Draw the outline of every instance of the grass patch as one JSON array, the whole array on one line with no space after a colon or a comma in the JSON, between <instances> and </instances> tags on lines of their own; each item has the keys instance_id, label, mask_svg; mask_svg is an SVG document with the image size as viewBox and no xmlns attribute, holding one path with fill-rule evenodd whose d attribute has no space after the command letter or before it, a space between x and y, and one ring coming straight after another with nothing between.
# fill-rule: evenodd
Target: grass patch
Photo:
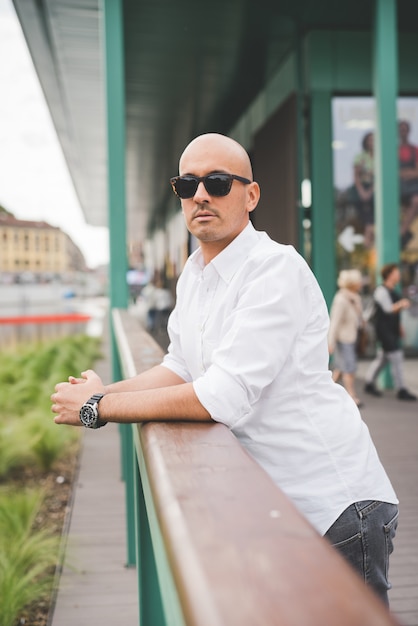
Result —
<instances>
[{"instance_id":1,"label":"grass patch","mask_svg":"<svg viewBox=\"0 0 418 626\"><path fill-rule=\"evenodd\" d=\"M5 480L10 472L34 462L43 470L50 470L58 457L79 433L69 428L57 428L53 421L50 397L57 382L67 380L70 374L76 374L92 366L101 355L99 339L83 336L70 337L20 349L17 353L3 353L0 363L0 480Z\"/></svg>"},{"instance_id":2,"label":"grass patch","mask_svg":"<svg viewBox=\"0 0 418 626\"><path fill-rule=\"evenodd\" d=\"M78 375L80 371L93 367L96 360L101 357L99 339L80 335L24 347L13 353L3 352L0 358L0 626L14 626L32 604L42 602L47 605L52 589L54 571L58 558L61 527L42 512L45 502L45 490L38 488L28 488L28 484L37 485L47 483L48 476L56 467L61 475L71 463L79 448L78 443L81 432L79 429L57 427L53 421L50 397L57 382L67 380L70 374ZM56 479L49 480L49 494L46 499L54 500L53 505L62 505L62 494L56 493Z\"/></svg>"},{"instance_id":3,"label":"grass patch","mask_svg":"<svg viewBox=\"0 0 418 626\"><path fill-rule=\"evenodd\" d=\"M35 518L41 506L43 495L41 490L22 491L15 493L4 491L0 496L0 626L12 626L15 622L16 618L26 605L43 596L49 592L53 579L54 567L59 544L59 537L50 536L47 530L33 530Z\"/></svg>"}]
</instances>

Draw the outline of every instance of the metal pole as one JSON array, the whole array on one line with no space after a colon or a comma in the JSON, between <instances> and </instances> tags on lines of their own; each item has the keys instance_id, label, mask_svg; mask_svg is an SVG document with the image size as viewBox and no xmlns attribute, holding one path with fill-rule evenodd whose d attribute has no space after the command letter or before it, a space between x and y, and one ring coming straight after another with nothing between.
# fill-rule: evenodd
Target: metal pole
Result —
<instances>
[{"instance_id":1,"label":"metal pole","mask_svg":"<svg viewBox=\"0 0 418 626\"><path fill-rule=\"evenodd\" d=\"M313 270L320 284L326 300L329 306L335 293L336 272L335 231L335 212L333 192L332 132L331 94L328 90L322 91L313 91L311 95L311 156L312 188L312 264Z\"/></svg>"},{"instance_id":2,"label":"metal pole","mask_svg":"<svg viewBox=\"0 0 418 626\"><path fill-rule=\"evenodd\" d=\"M127 266L125 164L125 94L124 50L123 33L123 0L102 0L103 4L106 100L108 177L108 212L110 255L109 282L110 308L128 308ZM131 427L127 425L120 425L121 444L122 474L125 481L127 530L127 566L136 565L134 497L133 488L133 441ZM111 316L111 347L113 380L119 380L122 376Z\"/></svg>"},{"instance_id":3,"label":"metal pole","mask_svg":"<svg viewBox=\"0 0 418 626\"><path fill-rule=\"evenodd\" d=\"M398 141L397 118L398 68L396 0L376 0L375 8L374 33L373 83L376 106L375 171L375 234L377 254L378 269L387 262L398 262L400 251L399 196L399 170L397 149Z\"/></svg>"}]
</instances>

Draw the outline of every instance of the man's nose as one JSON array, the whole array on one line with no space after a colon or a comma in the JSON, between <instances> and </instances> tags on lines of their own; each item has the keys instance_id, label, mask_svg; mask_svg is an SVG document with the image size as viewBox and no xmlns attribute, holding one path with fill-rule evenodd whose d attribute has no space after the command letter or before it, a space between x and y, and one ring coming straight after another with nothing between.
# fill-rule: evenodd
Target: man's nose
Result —
<instances>
[{"instance_id":1,"label":"man's nose","mask_svg":"<svg viewBox=\"0 0 418 626\"><path fill-rule=\"evenodd\" d=\"M203 183L203 181L199 181L197 189L194 195L194 199L197 203L204 202L209 202L210 198L210 196L207 191Z\"/></svg>"}]
</instances>

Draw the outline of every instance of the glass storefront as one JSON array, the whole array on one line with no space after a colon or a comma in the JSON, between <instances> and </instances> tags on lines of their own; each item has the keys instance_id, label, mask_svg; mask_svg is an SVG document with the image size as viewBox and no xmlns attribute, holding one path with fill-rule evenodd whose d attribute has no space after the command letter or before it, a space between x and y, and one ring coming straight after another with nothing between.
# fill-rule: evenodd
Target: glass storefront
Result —
<instances>
[{"instance_id":1,"label":"glass storefront","mask_svg":"<svg viewBox=\"0 0 418 626\"><path fill-rule=\"evenodd\" d=\"M360 268L364 277L363 295L366 307L375 286L377 273L374 231L374 142L375 112L374 99L370 97L335 97L332 104L333 126L333 154L337 269ZM400 190L399 205L393 208L399 215L399 236L401 255L402 283L401 287L403 294L411 299L411 308L403 313L404 339L405 351L418 353L418 98L398 98L399 143L398 149L399 167L399 184Z\"/></svg>"}]
</instances>

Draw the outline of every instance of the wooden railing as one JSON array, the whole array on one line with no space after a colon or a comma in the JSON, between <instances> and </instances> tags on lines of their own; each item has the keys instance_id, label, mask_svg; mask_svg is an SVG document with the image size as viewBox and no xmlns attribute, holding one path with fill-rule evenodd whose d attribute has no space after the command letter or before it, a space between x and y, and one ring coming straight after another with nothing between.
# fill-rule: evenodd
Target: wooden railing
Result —
<instances>
[{"instance_id":1,"label":"wooden railing","mask_svg":"<svg viewBox=\"0 0 418 626\"><path fill-rule=\"evenodd\" d=\"M135 499L135 531L141 626L177 625L206 626L386 626L399 624L364 585L331 546L321 538L265 473L248 455L225 425L182 422L155 422L131 426L136 460L133 465L135 494L128 493L126 497ZM114 329L124 376L130 377L161 361L161 350L135 320L124 311L113 312Z\"/></svg>"}]
</instances>

